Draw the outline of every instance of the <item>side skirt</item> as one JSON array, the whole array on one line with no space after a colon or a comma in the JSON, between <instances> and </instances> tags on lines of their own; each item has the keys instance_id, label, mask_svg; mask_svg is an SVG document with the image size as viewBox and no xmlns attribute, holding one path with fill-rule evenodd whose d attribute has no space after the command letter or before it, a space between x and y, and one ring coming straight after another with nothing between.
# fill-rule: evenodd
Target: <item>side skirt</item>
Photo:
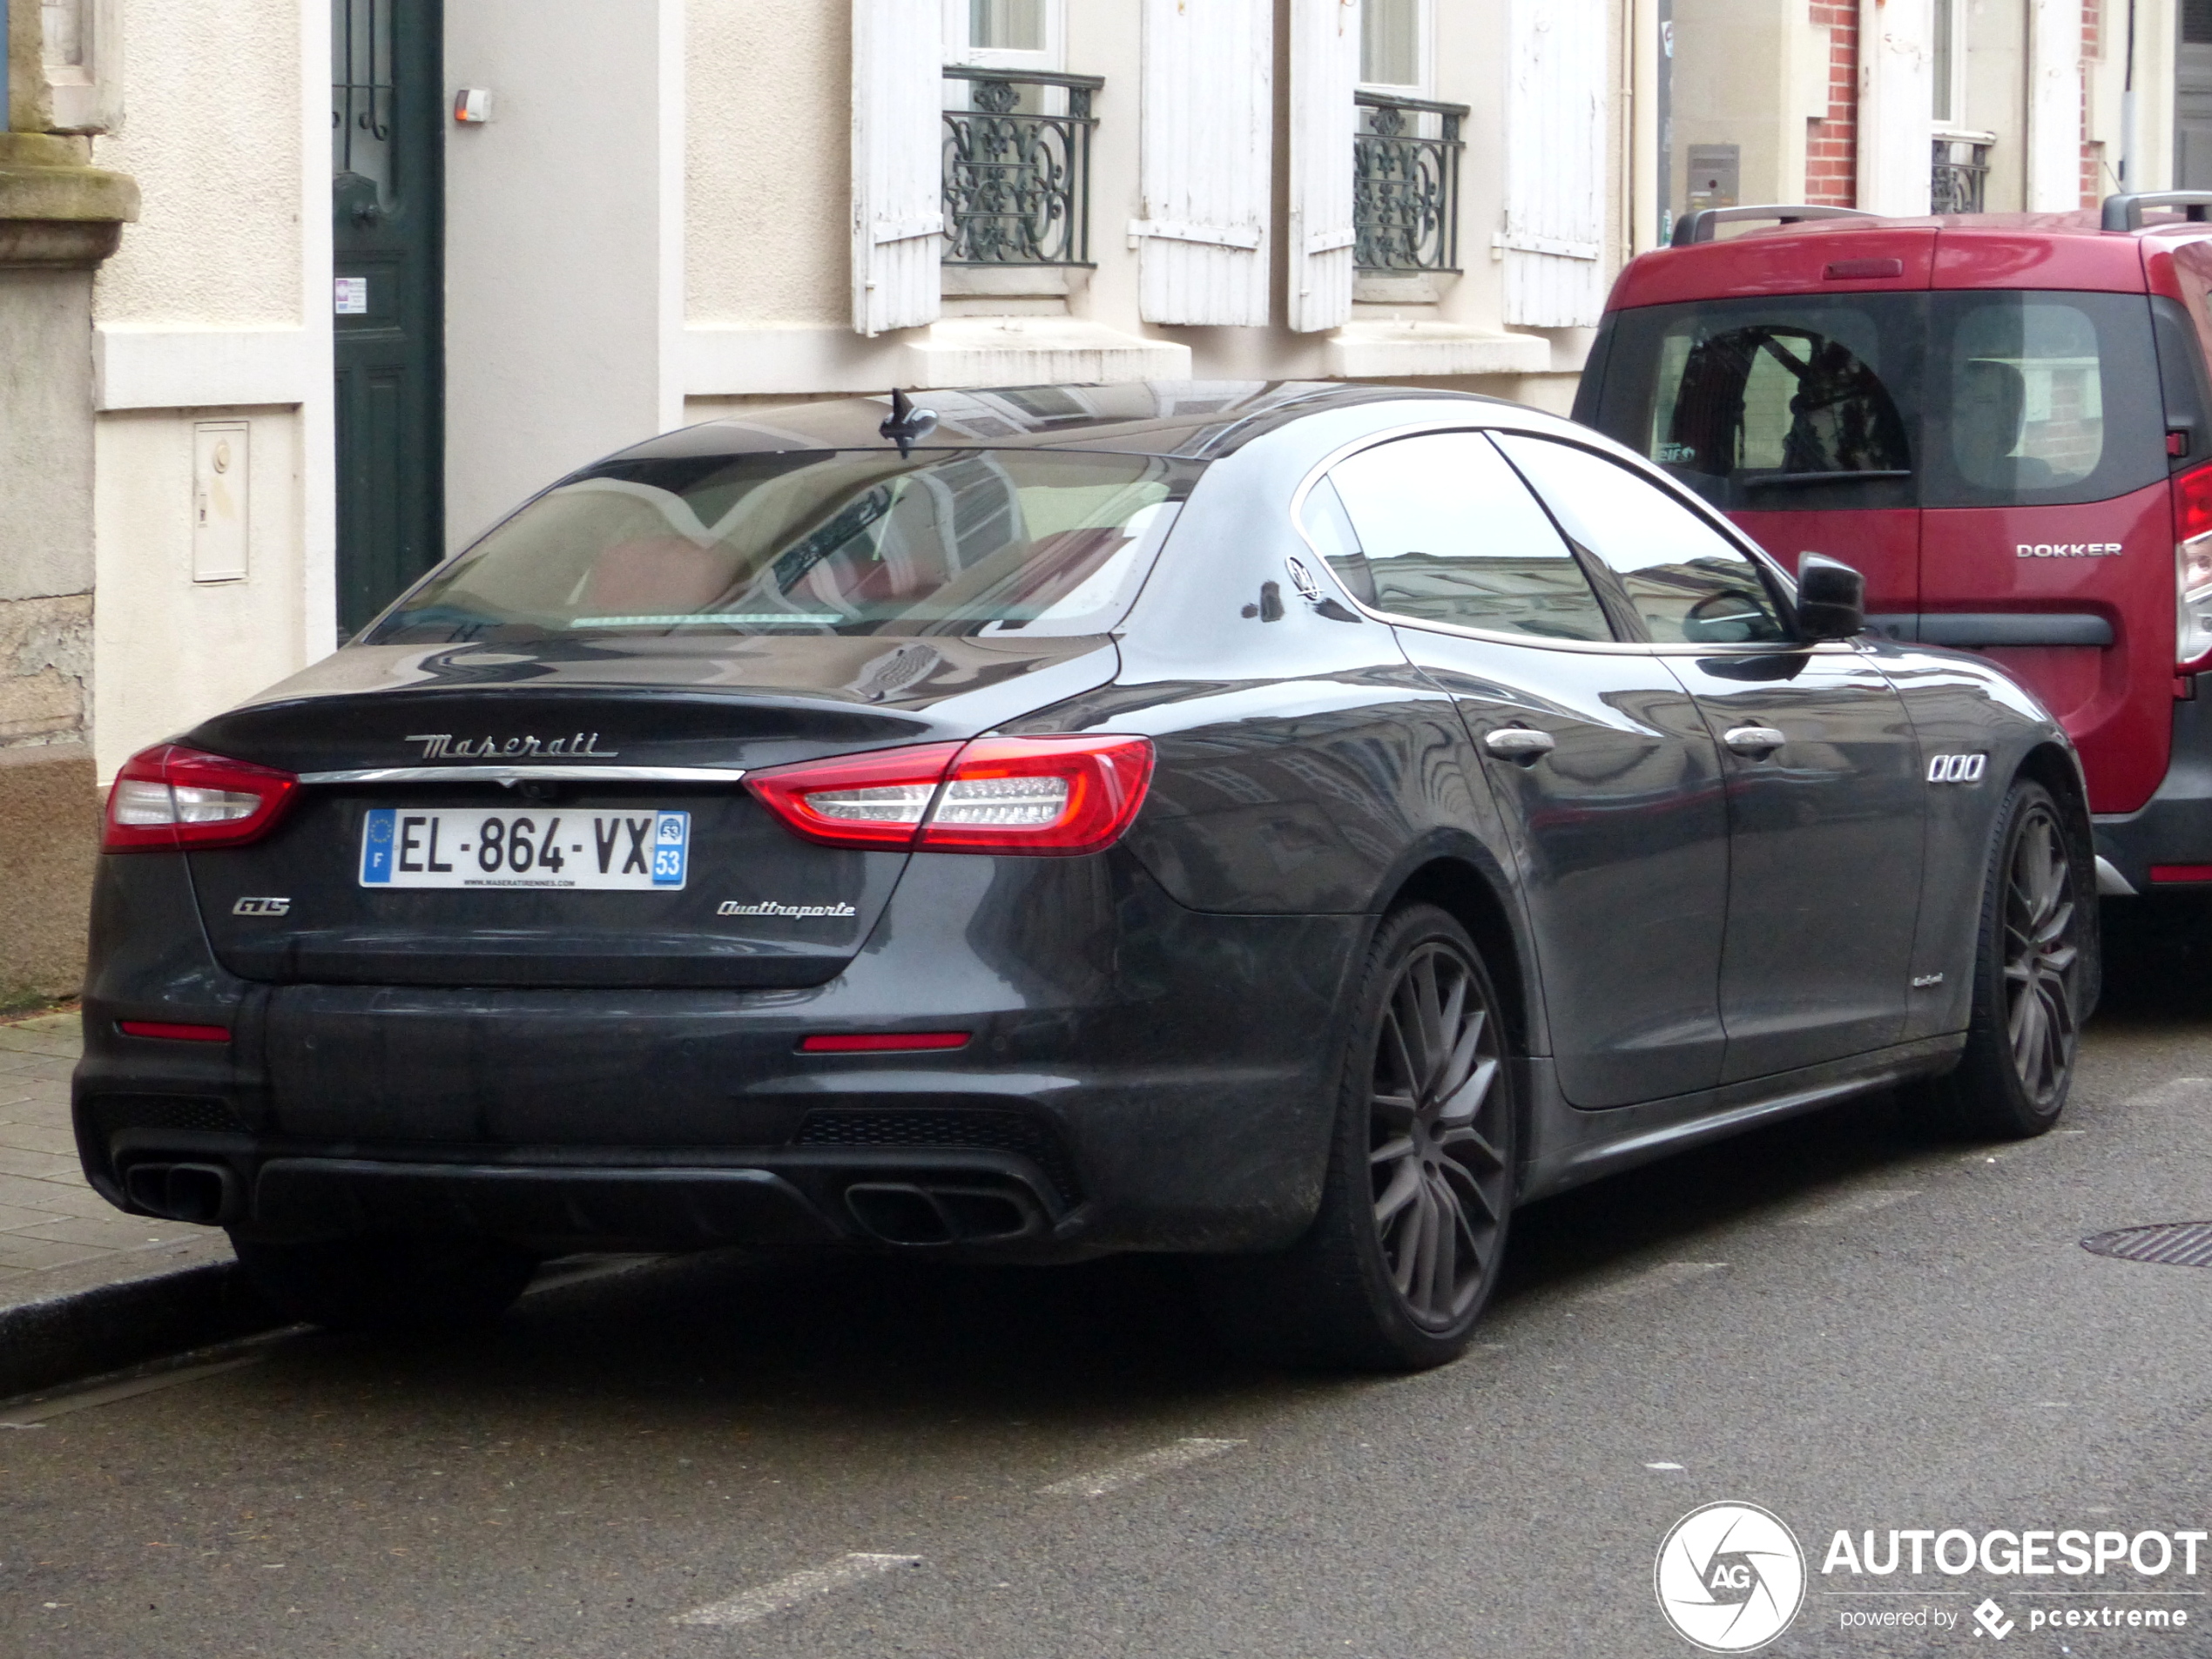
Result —
<instances>
[{"instance_id":1,"label":"side skirt","mask_svg":"<svg viewBox=\"0 0 2212 1659\"><path fill-rule=\"evenodd\" d=\"M1965 1048L1966 1033L1959 1032L1911 1042L1820 1065L1628 1107L1596 1111L1572 1108L1560 1091L1551 1060L1536 1056L1522 1062L1523 1098L1528 1102L1528 1157L1523 1167L1522 1199L1545 1197L1723 1137L1917 1077L1945 1072Z\"/></svg>"}]
</instances>

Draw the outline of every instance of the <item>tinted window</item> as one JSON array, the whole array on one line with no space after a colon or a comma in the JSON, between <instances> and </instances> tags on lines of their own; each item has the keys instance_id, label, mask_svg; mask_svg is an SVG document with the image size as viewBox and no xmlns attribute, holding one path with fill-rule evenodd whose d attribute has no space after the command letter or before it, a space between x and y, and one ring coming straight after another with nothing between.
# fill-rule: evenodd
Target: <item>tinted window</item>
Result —
<instances>
[{"instance_id":1,"label":"tinted window","mask_svg":"<svg viewBox=\"0 0 2212 1659\"><path fill-rule=\"evenodd\" d=\"M1590 583L1553 523L1481 433L1432 434L1385 443L1342 461L1330 474L1354 549L1335 548L1319 534L1334 509L1307 502L1306 524L1320 551L1340 570L1347 556L1365 563L1371 605L1409 620L1563 639L1609 640L1614 637Z\"/></svg>"},{"instance_id":2,"label":"tinted window","mask_svg":"<svg viewBox=\"0 0 2212 1659\"><path fill-rule=\"evenodd\" d=\"M1979 292L1938 295L1932 304L1932 354L1931 463L1924 496L1927 505L1998 505L2101 499L2148 484L2165 474L2162 422L2148 300L2125 295Z\"/></svg>"},{"instance_id":3,"label":"tinted window","mask_svg":"<svg viewBox=\"0 0 2212 1659\"><path fill-rule=\"evenodd\" d=\"M1109 629L1126 609L1198 469L1186 463L1142 456L1014 451L938 451L901 457L880 451L696 456L615 462L547 492L426 579L369 637L378 644L609 632L685 634L1094 632Z\"/></svg>"},{"instance_id":4,"label":"tinted window","mask_svg":"<svg viewBox=\"0 0 2212 1659\"><path fill-rule=\"evenodd\" d=\"M1635 308L1616 314L1608 332L1600 388L1578 394L1577 412L1730 513L1857 508L2037 505L2100 501L2152 484L2167 471L2149 302L2141 294L1979 290L1914 293L1784 296Z\"/></svg>"},{"instance_id":5,"label":"tinted window","mask_svg":"<svg viewBox=\"0 0 2212 1659\"><path fill-rule=\"evenodd\" d=\"M1921 332L1919 296L1853 296L1848 300L1804 297L1646 308L1619 314L1607 361L1598 422L1603 429L1658 463L1706 498L1732 511L1908 503L1914 452L1912 426Z\"/></svg>"},{"instance_id":6,"label":"tinted window","mask_svg":"<svg viewBox=\"0 0 2212 1659\"><path fill-rule=\"evenodd\" d=\"M1616 580L1626 605L1654 642L1718 644L1777 641L1789 637L1780 610L1755 563L1691 509L1622 466L1575 446L1514 435L1499 435L1501 445L1575 540L1598 558Z\"/></svg>"}]
</instances>

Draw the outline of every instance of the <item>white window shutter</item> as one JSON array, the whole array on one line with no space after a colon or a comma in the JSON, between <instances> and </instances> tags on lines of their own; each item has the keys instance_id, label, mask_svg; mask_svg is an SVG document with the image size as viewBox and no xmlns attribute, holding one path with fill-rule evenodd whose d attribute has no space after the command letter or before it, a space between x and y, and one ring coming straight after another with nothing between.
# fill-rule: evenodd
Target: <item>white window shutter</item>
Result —
<instances>
[{"instance_id":1,"label":"white window shutter","mask_svg":"<svg viewBox=\"0 0 2212 1659\"><path fill-rule=\"evenodd\" d=\"M941 307L943 9L940 0L853 0L852 183L853 327L864 335L933 322Z\"/></svg>"},{"instance_id":2,"label":"white window shutter","mask_svg":"<svg viewBox=\"0 0 2212 1659\"><path fill-rule=\"evenodd\" d=\"M1605 68L1608 58L1605 0L1510 0L1506 224L1499 241L1504 258L1504 321L1532 327L1591 327L1600 320L1604 297Z\"/></svg>"},{"instance_id":3,"label":"white window shutter","mask_svg":"<svg viewBox=\"0 0 2212 1659\"><path fill-rule=\"evenodd\" d=\"M1359 0L1291 0L1289 165L1288 320L1293 331L1309 332L1335 328L1351 317L1353 280L1354 102L1360 61L1361 14Z\"/></svg>"},{"instance_id":4,"label":"white window shutter","mask_svg":"<svg viewBox=\"0 0 2212 1659\"><path fill-rule=\"evenodd\" d=\"M1143 216L1130 224L1130 238L1140 240L1140 312L1145 320L1167 324L1254 326L1268 321L1273 0L1143 0L1140 182Z\"/></svg>"}]
</instances>

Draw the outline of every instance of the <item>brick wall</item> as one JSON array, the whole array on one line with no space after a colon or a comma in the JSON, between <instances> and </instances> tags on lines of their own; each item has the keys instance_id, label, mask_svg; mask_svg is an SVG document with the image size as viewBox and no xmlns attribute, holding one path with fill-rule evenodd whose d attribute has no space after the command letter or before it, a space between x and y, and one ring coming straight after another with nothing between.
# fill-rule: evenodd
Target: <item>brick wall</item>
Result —
<instances>
[{"instance_id":1,"label":"brick wall","mask_svg":"<svg viewBox=\"0 0 2212 1659\"><path fill-rule=\"evenodd\" d=\"M2082 64L2081 125L2082 144L2080 205L2086 208L2098 206L2108 184L2103 175L2103 145L2089 141L2088 78L2092 67L2101 57L2102 0L2083 0L2081 57Z\"/></svg>"},{"instance_id":2,"label":"brick wall","mask_svg":"<svg viewBox=\"0 0 2212 1659\"><path fill-rule=\"evenodd\" d=\"M1811 122L1807 145L1807 176L1804 200L1810 205L1856 206L1856 160L1858 12L1855 3L1840 3L1836 0L1809 0L1812 25L1830 29L1831 44L1828 108L1825 117Z\"/></svg>"}]
</instances>

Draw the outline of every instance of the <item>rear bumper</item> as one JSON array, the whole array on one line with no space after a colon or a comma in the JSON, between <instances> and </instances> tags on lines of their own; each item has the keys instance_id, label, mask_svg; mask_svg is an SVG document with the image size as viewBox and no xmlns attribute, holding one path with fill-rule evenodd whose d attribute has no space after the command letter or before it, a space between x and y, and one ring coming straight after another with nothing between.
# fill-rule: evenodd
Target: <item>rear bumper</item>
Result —
<instances>
[{"instance_id":1,"label":"rear bumper","mask_svg":"<svg viewBox=\"0 0 2212 1659\"><path fill-rule=\"evenodd\" d=\"M1037 860L1004 878L1000 929L974 927L976 894L928 892L933 878L968 887L992 877L983 860L918 860L868 947L829 984L786 991L494 989L247 984L206 963L180 980L167 953L141 993L123 952L97 965L75 1090L79 1151L94 1187L125 1210L160 1214L167 1193L219 1211L199 1217L272 1238L378 1231L475 1231L570 1246L686 1248L736 1243L961 1244L1014 1252L1262 1248L1295 1238L1317 1204L1331 1116L1341 985L1368 919L1212 915L1182 909L1130 862L1109 873L1092 860ZM799 1040L826 1031L970 1031L965 1049L934 1053L807 1054ZM228 1026L228 1045L129 1038L116 1022L162 1017ZM189 1004L159 995L189 982Z\"/></svg>"},{"instance_id":2,"label":"rear bumper","mask_svg":"<svg viewBox=\"0 0 2212 1659\"><path fill-rule=\"evenodd\" d=\"M2212 886L2212 880L2183 882L2154 879L2154 869L2195 867L2212 872L2212 673L2195 677L2195 697L2174 703L2173 739L2168 772L2154 797L2135 813L2098 816L2094 820L2097 852L2109 871L2102 885L2107 893L2118 892L2114 878L2134 894Z\"/></svg>"}]
</instances>

